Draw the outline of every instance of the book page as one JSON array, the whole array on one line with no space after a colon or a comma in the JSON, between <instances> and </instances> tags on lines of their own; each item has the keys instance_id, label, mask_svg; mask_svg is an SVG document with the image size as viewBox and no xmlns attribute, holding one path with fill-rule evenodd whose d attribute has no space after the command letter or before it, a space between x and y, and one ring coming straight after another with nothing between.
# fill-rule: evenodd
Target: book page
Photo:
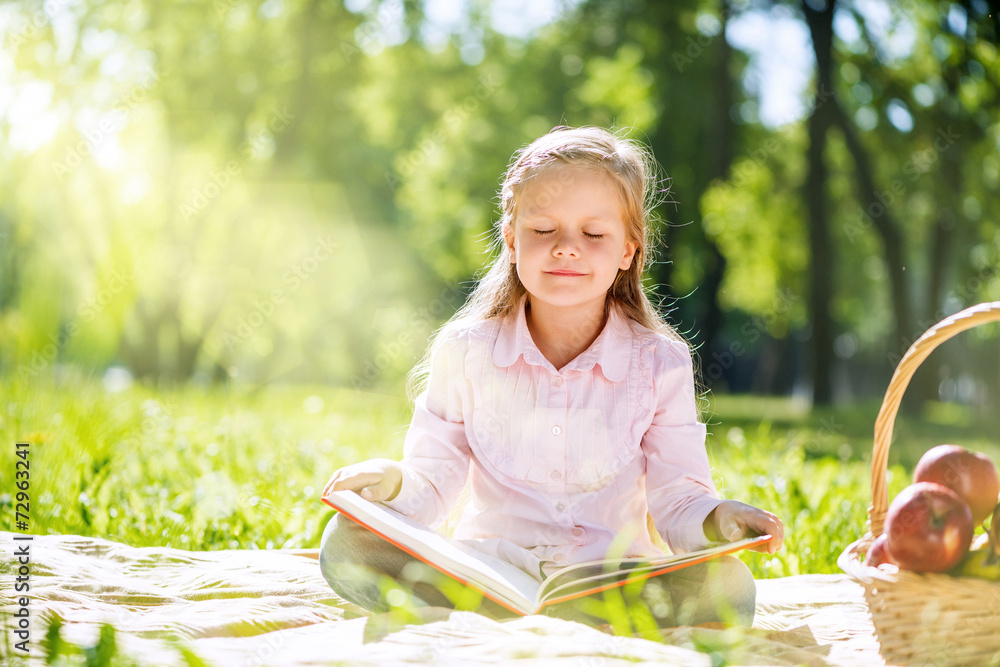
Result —
<instances>
[{"instance_id":1,"label":"book page","mask_svg":"<svg viewBox=\"0 0 1000 667\"><path fill-rule=\"evenodd\" d=\"M323 498L324 502L343 512L427 563L445 570L478 590L500 596L526 613L534 612L539 584L533 577L514 566L468 546L454 541L382 504L369 502L352 491L336 491Z\"/></svg>"},{"instance_id":2,"label":"book page","mask_svg":"<svg viewBox=\"0 0 1000 667\"><path fill-rule=\"evenodd\" d=\"M564 568L545 580L539 592L540 602L581 593L588 590L618 583L624 583L632 579L639 578L644 574L677 565L677 569L736 552L758 544L766 543L773 538L769 535L763 535L723 544L697 551L679 554L670 554L659 557L633 557L581 563Z\"/></svg>"}]
</instances>

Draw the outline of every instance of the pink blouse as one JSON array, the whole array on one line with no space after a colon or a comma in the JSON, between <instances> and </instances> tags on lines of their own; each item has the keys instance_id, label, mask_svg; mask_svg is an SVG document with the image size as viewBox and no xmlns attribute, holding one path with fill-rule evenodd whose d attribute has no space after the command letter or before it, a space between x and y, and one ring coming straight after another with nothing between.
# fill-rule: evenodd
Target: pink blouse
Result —
<instances>
[{"instance_id":1,"label":"pink blouse","mask_svg":"<svg viewBox=\"0 0 1000 667\"><path fill-rule=\"evenodd\" d=\"M524 295L515 314L445 331L432 354L427 390L416 399L413 419L404 441L403 480L398 496L385 504L435 529L447 518L469 479L470 498L455 529L453 538L515 565L536 577L573 563L617 556L660 555L646 530L647 509L665 541L673 552L691 551L710 544L702 529L705 518L721 502L713 483L705 446L706 426L698 421L690 353L685 345L639 325L613 308L604 328L588 349L558 371L535 346L526 324Z\"/></svg>"}]
</instances>

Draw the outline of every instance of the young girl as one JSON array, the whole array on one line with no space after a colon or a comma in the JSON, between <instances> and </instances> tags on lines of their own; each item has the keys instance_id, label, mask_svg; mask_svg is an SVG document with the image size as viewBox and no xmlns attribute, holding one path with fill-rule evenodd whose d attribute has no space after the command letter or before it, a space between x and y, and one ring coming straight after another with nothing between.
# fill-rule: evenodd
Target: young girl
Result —
<instances>
[{"instance_id":1,"label":"young girl","mask_svg":"<svg viewBox=\"0 0 1000 667\"><path fill-rule=\"evenodd\" d=\"M351 489L436 529L447 518L469 479L470 497L453 538L513 564L540 580L564 565L607 557L660 555L647 530L647 511L672 552L678 553L769 532L775 539L759 549L773 554L782 544L782 524L775 515L733 500L719 500L705 449L706 426L698 420L691 349L652 307L642 285L656 189L654 162L645 148L602 129L557 127L516 154L501 186L500 253L465 304L437 334L423 365L430 367L426 390L417 397L401 463L379 458L338 469L323 491ZM322 535L321 572L339 596L375 612L389 609L378 584L381 575L408 582L418 604L453 607L440 588L442 575L368 531L335 514ZM647 580L641 592L662 627L725 620L750 624L754 614L755 584L746 565L728 556Z\"/></svg>"}]
</instances>

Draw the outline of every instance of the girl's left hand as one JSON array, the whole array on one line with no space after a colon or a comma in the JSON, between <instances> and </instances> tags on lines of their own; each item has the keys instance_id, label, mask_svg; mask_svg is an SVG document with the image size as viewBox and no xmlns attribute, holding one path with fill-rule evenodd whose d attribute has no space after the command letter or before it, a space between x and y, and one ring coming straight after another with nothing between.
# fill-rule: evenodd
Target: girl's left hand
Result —
<instances>
[{"instance_id":1,"label":"girl's left hand","mask_svg":"<svg viewBox=\"0 0 1000 667\"><path fill-rule=\"evenodd\" d=\"M750 550L774 554L783 544L783 525L779 518L771 512L765 511L744 503L732 500L723 500L708 516L705 521L705 535L714 541L723 540L732 541L769 533L774 538L767 543L750 548Z\"/></svg>"}]
</instances>

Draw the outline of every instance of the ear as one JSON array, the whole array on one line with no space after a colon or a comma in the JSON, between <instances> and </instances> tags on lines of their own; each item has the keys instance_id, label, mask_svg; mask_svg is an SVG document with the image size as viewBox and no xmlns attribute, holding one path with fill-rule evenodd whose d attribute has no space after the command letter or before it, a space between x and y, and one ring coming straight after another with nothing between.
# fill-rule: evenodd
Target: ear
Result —
<instances>
[{"instance_id":1,"label":"ear","mask_svg":"<svg viewBox=\"0 0 1000 667\"><path fill-rule=\"evenodd\" d=\"M622 270L627 270L630 266L633 258L637 249L637 244L633 242L626 242L622 261L619 267Z\"/></svg>"},{"instance_id":2,"label":"ear","mask_svg":"<svg viewBox=\"0 0 1000 667\"><path fill-rule=\"evenodd\" d=\"M514 233L510 225L505 225L503 228L503 234L510 258L510 263L516 263L516 246Z\"/></svg>"}]
</instances>

